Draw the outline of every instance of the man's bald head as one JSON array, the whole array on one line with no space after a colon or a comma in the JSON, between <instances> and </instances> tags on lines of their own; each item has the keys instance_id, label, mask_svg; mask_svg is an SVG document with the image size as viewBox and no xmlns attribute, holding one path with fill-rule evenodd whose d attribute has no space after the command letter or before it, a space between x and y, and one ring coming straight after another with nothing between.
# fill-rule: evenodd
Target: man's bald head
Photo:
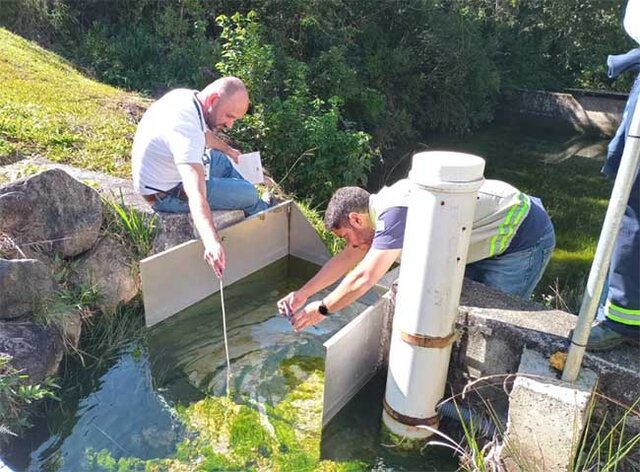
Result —
<instances>
[{"instance_id":1,"label":"man's bald head","mask_svg":"<svg viewBox=\"0 0 640 472\"><path fill-rule=\"evenodd\" d=\"M248 110L249 104L249 96L245 85L242 80L236 77L224 77L213 82L197 94L198 99L203 106L205 113L205 120L210 129L216 129L231 128L236 119L240 119L245 115Z\"/></svg>"}]
</instances>

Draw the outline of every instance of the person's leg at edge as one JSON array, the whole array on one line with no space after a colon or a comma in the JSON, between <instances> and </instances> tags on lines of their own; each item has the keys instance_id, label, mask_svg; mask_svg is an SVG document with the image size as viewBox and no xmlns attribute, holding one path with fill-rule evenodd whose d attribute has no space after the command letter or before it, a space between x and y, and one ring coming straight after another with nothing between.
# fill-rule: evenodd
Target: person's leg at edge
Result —
<instances>
[{"instance_id":1,"label":"person's leg at edge","mask_svg":"<svg viewBox=\"0 0 640 472\"><path fill-rule=\"evenodd\" d=\"M592 327L586 349L594 351L610 349L624 343L640 346L640 176L638 176L634 184L614 247L609 274L609 289L604 311L605 319L599 321Z\"/></svg>"},{"instance_id":2,"label":"person's leg at edge","mask_svg":"<svg viewBox=\"0 0 640 472\"><path fill-rule=\"evenodd\" d=\"M640 324L627 324L632 320L627 320L629 313L620 313L624 318L625 324L610 318L611 304L614 310L611 314L615 317L616 307L631 312L631 318L640 308L640 302L638 294L640 287L640 257L638 248L640 236L640 181L640 174L636 179L628 202L615 245L607 281L607 294L603 292L594 325L591 330L587 345L588 350L596 351L609 349L624 343L640 344ZM632 118L640 92L640 73L636 78L629 95L623 115L623 119L614 137L609 144L607 158L603 170L604 174L611 177L615 176L623 153ZM628 293L635 294L635 300L630 300ZM640 312L638 318L635 322L640 322Z\"/></svg>"}]
</instances>

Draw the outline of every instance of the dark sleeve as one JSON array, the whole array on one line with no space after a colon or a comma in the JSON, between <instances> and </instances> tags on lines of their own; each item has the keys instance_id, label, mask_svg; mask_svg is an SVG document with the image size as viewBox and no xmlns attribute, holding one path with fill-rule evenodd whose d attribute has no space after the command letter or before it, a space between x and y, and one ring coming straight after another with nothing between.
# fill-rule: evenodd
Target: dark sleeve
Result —
<instances>
[{"instance_id":1,"label":"dark sleeve","mask_svg":"<svg viewBox=\"0 0 640 472\"><path fill-rule=\"evenodd\" d=\"M403 245L404 236L406 224L407 211L407 207L391 207L377 217L376 225L372 248L377 249L401 249Z\"/></svg>"}]
</instances>

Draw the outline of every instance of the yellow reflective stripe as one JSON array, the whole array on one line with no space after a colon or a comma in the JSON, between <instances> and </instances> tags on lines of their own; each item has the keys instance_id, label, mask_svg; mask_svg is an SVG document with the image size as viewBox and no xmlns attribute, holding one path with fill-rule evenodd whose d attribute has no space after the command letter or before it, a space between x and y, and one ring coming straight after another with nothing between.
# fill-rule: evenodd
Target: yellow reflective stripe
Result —
<instances>
[{"instance_id":1,"label":"yellow reflective stripe","mask_svg":"<svg viewBox=\"0 0 640 472\"><path fill-rule=\"evenodd\" d=\"M618 306L609 301L608 300L608 305L617 311L621 312L621 313L633 315L640 316L640 309L629 309Z\"/></svg>"},{"instance_id":2,"label":"yellow reflective stripe","mask_svg":"<svg viewBox=\"0 0 640 472\"><path fill-rule=\"evenodd\" d=\"M607 318L625 325L640 326L640 310L636 310L623 308L616 305L608 301L606 308L606 314Z\"/></svg>"},{"instance_id":3,"label":"yellow reflective stripe","mask_svg":"<svg viewBox=\"0 0 640 472\"><path fill-rule=\"evenodd\" d=\"M530 205L530 200L528 196L520 192L519 196L520 202L519 210L514 221L509 227L508 232L502 240L500 248L500 253L504 252L508 244L511 240L516 227L520 222L527 211Z\"/></svg>"},{"instance_id":4,"label":"yellow reflective stripe","mask_svg":"<svg viewBox=\"0 0 640 472\"><path fill-rule=\"evenodd\" d=\"M621 317L614 315L610 312L609 311L606 315L607 318L622 324L633 326L640 326L640 319L636 320L631 320Z\"/></svg>"},{"instance_id":5,"label":"yellow reflective stripe","mask_svg":"<svg viewBox=\"0 0 640 472\"><path fill-rule=\"evenodd\" d=\"M490 245L489 256L490 258L496 254L496 246L500 239L500 243L499 247L500 253L504 251L513 234L515 227L525 214L530 204L529 197L521 192L518 195L519 203L511 207L506 216L502 224L498 228L497 234L492 237ZM511 220L515 214L516 216L512 224Z\"/></svg>"}]
</instances>

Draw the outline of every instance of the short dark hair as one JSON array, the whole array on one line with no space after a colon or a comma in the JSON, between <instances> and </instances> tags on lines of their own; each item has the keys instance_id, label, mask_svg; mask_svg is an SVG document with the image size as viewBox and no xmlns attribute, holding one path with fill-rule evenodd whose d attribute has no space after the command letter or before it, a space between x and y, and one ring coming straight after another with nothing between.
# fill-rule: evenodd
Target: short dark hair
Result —
<instances>
[{"instance_id":1,"label":"short dark hair","mask_svg":"<svg viewBox=\"0 0 640 472\"><path fill-rule=\"evenodd\" d=\"M326 229L331 231L343 227L348 221L348 216L351 212L362 213L369 213L369 201L370 193L359 187L351 186L339 188L333 195L329 203L325 212L324 221Z\"/></svg>"}]
</instances>

